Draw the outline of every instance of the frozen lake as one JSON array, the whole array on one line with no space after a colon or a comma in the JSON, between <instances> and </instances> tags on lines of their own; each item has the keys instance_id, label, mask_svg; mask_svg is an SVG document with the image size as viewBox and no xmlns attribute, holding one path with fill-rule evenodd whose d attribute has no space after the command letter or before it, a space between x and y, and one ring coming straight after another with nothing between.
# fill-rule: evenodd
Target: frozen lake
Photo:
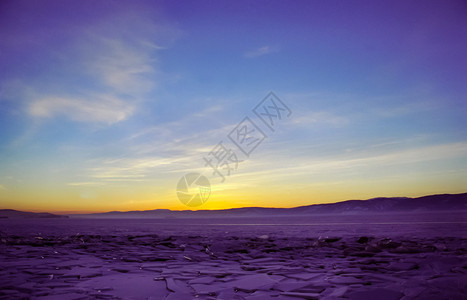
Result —
<instances>
[{"instance_id":1,"label":"frozen lake","mask_svg":"<svg viewBox=\"0 0 467 300\"><path fill-rule=\"evenodd\" d=\"M66 219L0 219L0 231L11 234L25 235L98 234L170 234L174 235L197 234L211 234L228 232L244 235L266 234L309 237L330 236L334 235L339 236L371 235L382 236L431 237L442 236L467 237L467 211L463 212L448 212L436 213L430 212L369 215L325 215L286 217L263 217L249 218L239 217L233 218L153 219L78 219L74 218Z\"/></svg>"},{"instance_id":2,"label":"frozen lake","mask_svg":"<svg viewBox=\"0 0 467 300\"><path fill-rule=\"evenodd\" d=\"M69 299L101 298L105 299L331 299L463 299L467 291L467 220L465 212L360 216L316 216L285 218L163 219L0 219L0 298Z\"/></svg>"}]
</instances>

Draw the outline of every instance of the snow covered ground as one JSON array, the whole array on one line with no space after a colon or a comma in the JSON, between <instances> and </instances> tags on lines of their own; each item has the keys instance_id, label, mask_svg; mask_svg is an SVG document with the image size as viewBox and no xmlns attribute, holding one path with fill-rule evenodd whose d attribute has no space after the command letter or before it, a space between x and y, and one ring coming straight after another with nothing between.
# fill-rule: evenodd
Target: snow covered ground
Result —
<instances>
[{"instance_id":1,"label":"snow covered ground","mask_svg":"<svg viewBox=\"0 0 467 300\"><path fill-rule=\"evenodd\" d=\"M463 299L467 293L467 216L465 212L361 216L322 216L287 218L182 219L132 219L128 220L74 219L0 219L0 298L69 299L100 298L105 299L374 299Z\"/></svg>"}]
</instances>

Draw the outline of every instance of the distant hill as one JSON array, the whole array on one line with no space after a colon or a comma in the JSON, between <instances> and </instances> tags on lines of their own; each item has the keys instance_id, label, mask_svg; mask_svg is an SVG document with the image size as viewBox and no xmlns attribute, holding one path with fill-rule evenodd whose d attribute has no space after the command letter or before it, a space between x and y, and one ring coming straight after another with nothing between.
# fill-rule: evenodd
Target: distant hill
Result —
<instances>
[{"instance_id":1,"label":"distant hill","mask_svg":"<svg viewBox=\"0 0 467 300\"><path fill-rule=\"evenodd\" d=\"M355 214L367 212L369 213L388 212L401 212L446 211L467 210L467 193L461 194L443 194L426 196L415 198L402 197L388 198L375 198L367 200L351 200L335 203L314 205L291 208L292 211L297 214L308 214L321 213L332 214L336 213L345 214Z\"/></svg>"},{"instance_id":2,"label":"distant hill","mask_svg":"<svg viewBox=\"0 0 467 300\"><path fill-rule=\"evenodd\" d=\"M46 212L40 213L26 212L9 209L0 209L0 218L4 219L5 218L11 219L26 218L68 218L68 216L56 215L49 213L44 213Z\"/></svg>"},{"instance_id":3,"label":"distant hill","mask_svg":"<svg viewBox=\"0 0 467 300\"><path fill-rule=\"evenodd\" d=\"M350 200L341 202L325 204L319 204L290 208L275 208L253 207L238 208L221 210L203 210L193 211L189 210L175 211L165 209L161 209L141 211L131 211L125 212L115 211L103 213L87 214L74 214L69 216L73 218L204 218L209 217L213 218L236 217L286 216L301 216L321 214L340 214L344 215L389 213L394 212L425 212L448 211L467 211L467 193L460 194L447 194L433 195L415 198L402 197L390 198L375 198L367 200Z\"/></svg>"}]
</instances>

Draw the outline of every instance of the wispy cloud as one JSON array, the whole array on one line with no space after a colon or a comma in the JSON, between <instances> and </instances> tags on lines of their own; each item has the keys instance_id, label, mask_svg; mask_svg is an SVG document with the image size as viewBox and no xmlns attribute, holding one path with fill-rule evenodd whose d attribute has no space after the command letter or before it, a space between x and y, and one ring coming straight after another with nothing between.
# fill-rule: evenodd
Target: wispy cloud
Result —
<instances>
[{"instance_id":1,"label":"wispy cloud","mask_svg":"<svg viewBox=\"0 0 467 300\"><path fill-rule=\"evenodd\" d=\"M78 122L94 122L111 124L125 120L131 116L145 94L153 89L156 84L154 80L155 70L148 46L131 47L120 40L102 38L93 45L99 49L94 50L91 56L85 55L75 64L89 70L82 75L89 80L95 79L96 83L93 89L89 86L78 86L79 93L53 93L44 94L39 91L34 93L40 95L32 98L28 106L28 112L31 116L45 118L49 118L61 115Z\"/></svg>"},{"instance_id":2,"label":"wispy cloud","mask_svg":"<svg viewBox=\"0 0 467 300\"><path fill-rule=\"evenodd\" d=\"M151 174L155 172L163 173L171 170L177 168L177 164L188 161L189 158L176 156L178 157L154 158L156 157L126 158L107 160L99 163L99 166L90 169L91 177L103 181L141 181L146 179Z\"/></svg>"},{"instance_id":3,"label":"wispy cloud","mask_svg":"<svg viewBox=\"0 0 467 300\"><path fill-rule=\"evenodd\" d=\"M27 112L31 116L38 118L52 118L56 116L63 116L77 122L81 122L113 124L127 119L132 116L148 97L149 93L157 87L158 79L157 51L163 48L154 42L161 35L160 31L171 30L157 26L151 18L134 18L131 13L120 12L120 15L107 16L109 20L100 20L90 24L81 24L77 25L73 36L69 37L67 47L69 51L59 55L54 68L43 72L55 78L57 72L67 75L51 80L38 81L27 95ZM134 27L136 34L129 35L126 29L127 24L123 21L117 23L108 21L117 19L131 21L128 26ZM51 48L47 51L57 51ZM68 78L73 78L72 84Z\"/></svg>"},{"instance_id":4,"label":"wispy cloud","mask_svg":"<svg viewBox=\"0 0 467 300\"><path fill-rule=\"evenodd\" d=\"M425 100L421 101L414 101L382 108L377 108L372 110L372 113L382 117L388 118L404 116L405 115L417 114L424 113L438 109L440 108L439 102L431 100ZM393 102L393 99L390 99L391 100L386 102L390 103Z\"/></svg>"},{"instance_id":5,"label":"wispy cloud","mask_svg":"<svg viewBox=\"0 0 467 300\"><path fill-rule=\"evenodd\" d=\"M314 167L320 167L323 169L328 169L330 168L337 169L367 167L380 167L398 165L406 165L423 162L428 162L465 156L467 152L467 143L454 143L450 144L446 144L427 146L402 150L398 150L378 155L369 155L365 152L362 157L357 157L323 161L322 163L314 164Z\"/></svg>"},{"instance_id":6,"label":"wispy cloud","mask_svg":"<svg viewBox=\"0 0 467 300\"><path fill-rule=\"evenodd\" d=\"M202 158L205 155L233 128L235 124L230 124L223 127L194 134L186 128L189 124L174 122L160 126L147 128L125 140L126 148L133 154L129 157L96 159L89 162L91 166L85 170L85 176L99 182L128 181L143 181L152 180L157 176L160 180L161 173L165 177L180 173L184 173L192 171L198 171L204 168L204 162Z\"/></svg>"},{"instance_id":7,"label":"wispy cloud","mask_svg":"<svg viewBox=\"0 0 467 300\"><path fill-rule=\"evenodd\" d=\"M414 171L414 164L421 164L425 165L423 176L439 172L439 168L430 168L436 161L457 160L467 159L467 143L451 143L449 144L434 145L394 150L372 155L364 151L350 155L346 153L324 157L317 157L301 155L291 156L289 151L285 152L272 151L254 159L248 160L234 172L228 182L220 184L216 181L212 181L220 190L235 189L242 187L261 187L267 185L300 186L305 187L320 182L331 184L346 182L350 180L361 180L362 177L376 179L391 176L401 176ZM457 172L465 172L461 167Z\"/></svg>"},{"instance_id":8,"label":"wispy cloud","mask_svg":"<svg viewBox=\"0 0 467 300\"><path fill-rule=\"evenodd\" d=\"M66 185L72 186L76 186L80 187L85 186L99 186L104 184L101 182L96 182L90 181L88 182L71 182Z\"/></svg>"},{"instance_id":9,"label":"wispy cloud","mask_svg":"<svg viewBox=\"0 0 467 300\"><path fill-rule=\"evenodd\" d=\"M217 104L219 105L214 105L206 108L200 111L193 114L192 116L196 117L197 118L205 118L210 116L214 114L218 114L218 113L223 111L226 108L222 105Z\"/></svg>"},{"instance_id":10,"label":"wispy cloud","mask_svg":"<svg viewBox=\"0 0 467 300\"><path fill-rule=\"evenodd\" d=\"M124 120L130 116L134 110L134 105L112 96L106 95L90 95L89 98L81 98L49 97L40 98L33 101L29 104L28 111L31 116L44 118L53 117L59 115L67 117L74 121L87 122L99 122L111 124Z\"/></svg>"},{"instance_id":11,"label":"wispy cloud","mask_svg":"<svg viewBox=\"0 0 467 300\"><path fill-rule=\"evenodd\" d=\"M334 126L343 126L349 124L350 122L349 118L344 116L335 114L335 113L324 111L312 111L306 112L300 111L297 116L291 119L291 123L293 124L307 126L309 125L322 124Z\"/></svg>"},{"instance_id":12,"label":"wispy cloud","mask_svg":"<svg viewBox=\"0 0 467 300\"><path fill-rule=\"evenodd\" d=\"M0 184L0 190L6 190L6 187L4 185Z\"/></svg>"},{"instance_id":13,"label":"wispy cloud","mask_svg":"<svg viewBox=\"0 0 467 300\"><path fill-rule=\"evenodd\" d=\"M155 136L159 140L162 138L168 138L173 139L182 132L185 137L183 138L193 138L193 136L198 134L191 134L191 129L194 123L201 122L205 122L209 118L213 119L225 110L225 105L212 105L187 115L180 117L176 120L144 128L133 134L127 139L129 141L142 138L154 140ZM211 129L210 131L201 133L204 136L212 136L213 132ZM190 136L185 136L188 132ZM218 132L218 129L213 130ZM199 138L199 135L194 137Z\"/></svg>"},{"instance_id":14,"label":"wispy cloud","mask_svg":"<svg viewBox=\"0 0 467 300\"><path fill-rule=\"evenodd\" d=\"M142 129L125 139L125 142L135 155L167 154L167 156L180 155L184 157L192 157L208 152L235 127L236 123L232 123L228 122L226 117L218 117L226 115L221 113L226 110L226 106L216 105L212 105L178 118L177 120L164 123ZM193 128L206 128L205 124L212 124L213 128L204 129L193 132Z\"/></svg>"},{"instance_id":15,"label":"wispy cloud","mask_svg":"<svg viewBox=\"0 0 467 300\"><path fill-rule=\"evenodd\" d=\"M89 71L91 76L94 76L114 93L135 94L139 95L154 88L157 84L154 80L154 76L156 72L155 66L156 60L150 56L154 49L143 41L139 41L135 44L129 46L124 40L101 38L95 39L98 53L93 50L91 55L85 63Z\"/></svg>"},{"instance_id":16,"label":"wispy cloud","mask_svg":"<svg viewBox=\"0 0 467 300\"><path fill-rule=\"evenodd\" d=\"M443 160L461 158L466 158L467 148L467 143L450 143L448 144L435 145L404 149L400 149L378 154L373 154L363 151L349 155L345 153L331 157L324 157L316 158L309 156L297 156L291 159L289 154L273 153L269 155L264 155L262 159L257 159L253 162L248 161L244 168L252 168L239 175L259 179L284 178L283 174L287 174L290 177L296 175L325 174L327 173L340 174L345 171L356 171L357 173L363 169L378 169L383 167L396 166L408 166L418 163L429 163L439 160ZM271 162L274 162L274 173L270 172ZM287 157L282 157L282 155L287 155Z\"/></svg>"},{"instance_id":17,"label":"wispy cloud","mask_svg":"<svg viewBox=\"0 0 467 300\"><path fill-rule=\"evenodd\" d=\"M277 52L277 49L271 47L266 45L246 52L244 54L245 57L249 58L253 58L262 56L276 52Z\"/></svg>"}]
</instances>

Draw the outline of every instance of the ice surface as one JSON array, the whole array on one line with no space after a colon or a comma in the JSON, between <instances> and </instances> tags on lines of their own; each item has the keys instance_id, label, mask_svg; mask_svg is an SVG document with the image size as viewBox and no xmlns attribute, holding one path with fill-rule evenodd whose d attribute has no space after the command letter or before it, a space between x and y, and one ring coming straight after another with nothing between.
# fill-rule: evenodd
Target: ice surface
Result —
<instances>
[{"instance_id":1,"label":"ice surface","mask_svg":"<svg viewBox=\"0 0 467 300\"><path fill-rule=\"evenodd\" d=\"M367 216L363 224L348 218L340 222L305 224L271 225L256 225L258 220L244 220L244 224L227 225L180 222L176 220L159 222L155 220L86 220L67 219L0 220L0 298L69 299L91 298L112 299L329 299L449 299L462 299L467 292L467 230L461 216L457 214L431 224L426 218L420 223L411 223L415 216L397 217L397 222L375 218L371 225Z\"/></svg>"}]
</instances>

